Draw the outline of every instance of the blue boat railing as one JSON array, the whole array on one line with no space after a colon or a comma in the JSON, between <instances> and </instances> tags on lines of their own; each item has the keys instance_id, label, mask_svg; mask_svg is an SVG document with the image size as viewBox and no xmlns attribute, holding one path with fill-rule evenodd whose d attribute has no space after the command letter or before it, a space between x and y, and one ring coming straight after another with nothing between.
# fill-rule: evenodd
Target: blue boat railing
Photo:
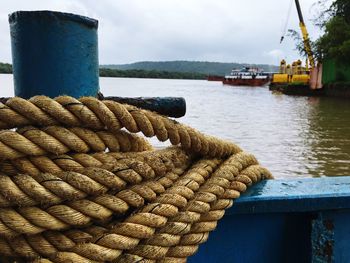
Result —
<instances>
[{"instance_id":1,"label":"blue boat railing","mask_svg":"<svg viewBox=\"0 0 350 263\"><path fill-rule=\"evenodd\" d=\"M350 261L350 177L325 177L321 178L296 179L292 180L270 180L259 183L248 189L246 193L242 195L226 213L224 218L220 220L217 228L209 237L208 242L200 246L198 253L189 259L189 263L200 262L218 262L222 263L229 262L270 263L301 262L337 262L345 263Z\"/></svg>"}]
</instances>

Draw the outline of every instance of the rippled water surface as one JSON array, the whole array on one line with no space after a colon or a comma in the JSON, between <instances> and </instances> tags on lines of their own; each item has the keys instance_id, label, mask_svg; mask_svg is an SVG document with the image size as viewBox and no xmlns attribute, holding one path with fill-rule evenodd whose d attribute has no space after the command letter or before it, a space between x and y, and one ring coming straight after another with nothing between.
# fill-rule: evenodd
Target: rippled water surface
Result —
<instances>
[{"instance_id":1,"label":"rippled water surface","mask_svg":"<svg viewBox=\"0 0 350 263\"><path fill-rule=\"evenodd\" d=\"M269 168L276 178L284 178L322 176L350 175L350 101L345 99L327 98L313 98L289 96L271 93L266 87L240 87L224 86L219 82L212 82L197 80L164 80L142 79L100 78L101 91L106 95L127 96L181 96L185 98L187 103L187 114L180 121L190 125L205 133L228 139L238 144L245 150L254 154L263 165ZM0 75L1 96L12 96L12 75Z\"/></svg>"}]
</instances>

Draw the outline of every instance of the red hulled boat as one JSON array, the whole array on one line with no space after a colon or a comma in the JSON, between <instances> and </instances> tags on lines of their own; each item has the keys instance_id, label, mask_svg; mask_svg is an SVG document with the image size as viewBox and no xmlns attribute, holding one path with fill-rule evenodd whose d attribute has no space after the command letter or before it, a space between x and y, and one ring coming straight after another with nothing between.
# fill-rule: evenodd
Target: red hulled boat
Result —
<instances>
[{"instance_id":1,"label":"red hulled boat","mask_svg":"<svg viewBox=\"0 0 350 263\"><path fill-rule=\"evenodd\" d=\"M265 73L257 68L247 67L246 67L240 70L232 70L231 74L230 75L226 75L223 80L223 84L238 86L263 86L269 83L269 75Z\"/></svg>"}]
</instances>

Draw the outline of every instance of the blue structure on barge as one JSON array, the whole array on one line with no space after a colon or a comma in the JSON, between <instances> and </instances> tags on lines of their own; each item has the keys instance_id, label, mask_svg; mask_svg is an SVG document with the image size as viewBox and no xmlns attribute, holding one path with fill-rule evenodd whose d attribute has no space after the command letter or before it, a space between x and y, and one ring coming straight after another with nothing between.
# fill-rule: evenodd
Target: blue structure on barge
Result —
<instances>
[{"instance_id":1,"label":"blue structure on barge","mask_svg":"<svg viewBox=\"0 0 350 263\"><path fill-rule=\"evenodd\" d=\"M209 241L200 247L199 252L188 262L245 262L249 263L310 262L318 263L325 262L350 262L350 208L350 177L334 177L330 178L283 180L270 180L253 186L227 211L225 216L219 223L218 229L210 235ZM10 16L15 92L16 96L27 98L39 94L53 97L64 94L76 97L87 96L96 96L99 90L98 79L97 20L69 14L46 11L37 12L16 12Z\"/></svg>"}]
</instances>

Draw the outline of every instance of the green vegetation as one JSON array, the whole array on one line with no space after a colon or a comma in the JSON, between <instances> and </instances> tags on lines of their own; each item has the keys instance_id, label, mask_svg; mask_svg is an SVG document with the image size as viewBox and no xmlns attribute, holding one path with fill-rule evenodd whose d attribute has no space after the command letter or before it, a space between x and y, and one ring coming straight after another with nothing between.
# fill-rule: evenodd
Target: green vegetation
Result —
<instances>
[{"instance_id":1,"label":"green vegetation","mask_svg":"<svg viewBox=\"0 0 350 263\"><path fill-rule=\"evenodd\" d=\"M205 79L207 75L198 73L180 72L157 71L155 70L120 70L116 69L100 68L100 73L99 71L101 77L114 77L137 78L150 78L173 79ZM12 72L12 65L7 63L0 63L0 73L11 74Z\"/></svg>"},{"instance_id":2,"label":"green vegetation","mask_svg":"<svg viewBox=\"0 0 350 263\"><path fill-rule=\"evenodd\" d=\"M140 70L136 69L130 70L122 70L106 68L100 68L100 76L103 77L115 77L138 78L147 78L170 79L205 79L206 75L205 74L186 72L171 72L167 71L149 70Z\"/></svg>"},{"instance_id":3,"label":"green vegetation","mask_svg":"<svg viewBox=\"0 0 350 263\"><path fill-rule=\"evenodd\" d=\"M0 61L0 73L11 74L12 72L12 65L7 63L1 63Z\"/></svg>"},{"instance_id":4,"label":"green vegetation","mask_svg":"<svg viewBox=\"0 0 350 263\"><path fill-rule=\"evenodd\" d=\"M275 66L269 65L256 65L232 63L206 62L178 61L168 61L164 62L140 62L122 65L102 65L100 68L100 77L114 77L137 78L149 78L172 79L205 79L209 75L219 75L223 76L226 74L230 73L233 68L241 68L245 66L255 66L263 69L266 71L276 71L279 69ZM4 63L0 63L0 73L12 73L12 68L11 64Z\"/></svg>"},{"instance_id":5,"label":"green vegetation","mask_svg":"<svg viewBox=\"0 0 350 263\"><path fill-rule=\"evenodd\" d=\"M188 61L168 61L160 62L144 61L130 64L114 65L102 65L101 68L106 68L124 70L140 70L153 71L182 72L186 73L190 72L203 74L206 75L216 75L223 76L230 73L232 69L236 68L239 69L248 66L252 66L256 67L261 68L266 71L279 71L277 66L262 64L250 64L230 63L210 62Z\"/></svg>"},{"instance_id":6,"label":"green vegetation","mask_svg":"<svg viewBox=\"0 0 350 263\"><path fill-rule=\"evenodd\" d=\"M319 25L326 31L315 43L316 53L319 59L330 58L336 59L337 61L350 63L350 0L337 0L333 2L330 8L324 11L323 17L328 17L322 21Z\"/></svg>"},{"instance_id":7,"label":"green vegetation","mask_svg":"<svg viewBox=\"0 0 350 263\"><path fill-rule=\"evenodd\" d=\"M312 50L317 60L322 61L326 59L334 59L339 62L343 63L350 64L350 0L335 0L328 9L326 8L318 14L314 24L324 30L324 34L315 41L311 41ZM304 47L304 42L297 30L288 29L288 36L294 39L296 46L296 50L304 57L308 57ZM322 7L327 6L327 2L331 0L319 0L314 4Z\"/></svg>"},{"instance_id":8,"label":"green vegetation","mask_svg":"<svg viewBox=\"0 0 350 263\"><path fill-rule=\"evenodd\" d=\"M299 55L304 58L307 58L308 55L305 49L304 41L303 40L299 32L293 29L288 29L288 31L287 36L292 38L294 40L295 44L295 50L298 51ZM310 40L312 47L312 51L314 48L314 43Z\"/></svg>"}]
</instances>

